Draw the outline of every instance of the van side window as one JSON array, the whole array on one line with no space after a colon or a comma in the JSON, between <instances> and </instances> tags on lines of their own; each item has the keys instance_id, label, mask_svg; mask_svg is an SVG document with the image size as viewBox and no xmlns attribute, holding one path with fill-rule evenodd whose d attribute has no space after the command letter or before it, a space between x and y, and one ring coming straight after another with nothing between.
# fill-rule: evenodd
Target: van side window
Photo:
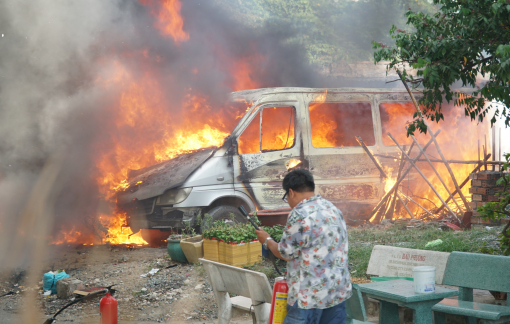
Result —
<instances>
[{"instance_id":1,"label":"van side window","mask_svg":"<svg viewBox=\"0 0 510 324\"><path fill-rule=\"evenodd\" d=\"M248 126L239 137L238 142L238 148L239 154L243 154L256 153L260 152L259 137L260 139L260 112L258 112L252 120Z\"/></svg>"},{"instance_id":2,"label":"van side window","mask_svg":"<svg viewBox=\"0 0 510 324\"><path fill-rule=\"evenodd\" d=\"M360 135L364 142L368 146L375 145L375 138L371 106L371 102L313 102L309 104L309 112L311 125L312 143L313 147L339 147L360 146L355 137Z\"/></svg>"},{"instance_id":3,"label":"van side window","mask_svg":"<svg viewBox=\"0 0 510 324\"><path fill-rule=\"evenodd\" d=\"M262 143L261 147L263 152L268 151L280 150L292 147L294 144L294 126L295 112L294 107L272 107L263 109L262 114Z\"/></svg>"},{"instance_id":4,"label":"van side window","mask_svg":"<svg viewBox=\"0 0 510 324\"><path fill-rule=\"evenodd\" d=\"M413 121L413 116L416 111L414 104L411 102L405 102L399 103L393 102L391 103L381 103L379 104L382 129L382 137L384 145L395 145L392 139L386 134L389 132L397 140L400 145L412 143L412 139L407 137L407 132L404 126ZM426 143L427 141L426 136L418 131L416 131L415 136L419 143Z\"/></svg>"},{"instance_id":5,"label":"van side window","mask_svg":"<svg viewBox=\"0 0 510 324\"><path fill-rule=\"evenodd\" d=\"M238 142L238 148L239 154L246 154L280 150L290 148L294 146L295 132L294 126L295 116L295 107L283 106L281 107L271 107L265 108L255 116L248 126L240 136Z\"/></svg>"}]
</instances>

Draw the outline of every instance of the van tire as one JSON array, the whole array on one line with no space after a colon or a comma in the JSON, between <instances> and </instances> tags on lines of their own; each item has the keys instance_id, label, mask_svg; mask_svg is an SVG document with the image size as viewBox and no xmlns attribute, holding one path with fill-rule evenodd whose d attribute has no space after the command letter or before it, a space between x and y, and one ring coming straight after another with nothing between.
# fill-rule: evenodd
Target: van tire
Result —
<instances>
[{"instance_id":1,"label":"van tire","mask_svg":"<svg viewBox=\"0 0 510 324\"><path fill-rule=\"evenodd\" d=\"M212 218L213 222L220 220L228 220L227 224L228 223L234 224L241 223L246 223L247 220L236 207L230 206L222 205L224 206L218 206L214 208L207 212ZM200 227L201 232L202 232L209 227L208 224L202 224L201 229ZM233 223L231 221L231 214L235 215L234 216Z\"/></svg>"}]
</instances>

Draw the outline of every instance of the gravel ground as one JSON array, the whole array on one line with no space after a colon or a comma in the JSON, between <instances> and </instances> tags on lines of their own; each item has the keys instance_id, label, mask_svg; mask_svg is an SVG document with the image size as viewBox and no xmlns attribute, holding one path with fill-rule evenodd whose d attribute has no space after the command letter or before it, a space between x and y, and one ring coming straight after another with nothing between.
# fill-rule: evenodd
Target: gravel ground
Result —
<instances>
[{"instance_id":1,"label":"gravel ground","mask_svg":"<svg viewBox=\"0 0 510 324\"><path fill-rule=\"evenodd\" d=\"M72 277L83 281L86 288L115 285L119 314L119 323L155 322L160 323L214 323L217 318L217 308L212 290L202 266L197 265L174 263L168 257L166 248L150 248L146 247L104 246L53 246L49 248L48 264L43 267L45 271L63 269ZM22 323L19 319L28 309L26 304L29 294L35 295L36 309L30 308L42 322L73 299L61 299L54 295L42 296L42 281L37 287L25 287L25 271L17 269L0 273L0 295L13 291L13 295L0 297L0 323ZM99 305L100 297L96 297L92 300L78 303L67 309L57 317L56 323L99 323ZM239 323L251 323L251 319L245 316L232 320ZM160 269L154 276L140 277L154 268Z\"/></svg>"}]
</instances>

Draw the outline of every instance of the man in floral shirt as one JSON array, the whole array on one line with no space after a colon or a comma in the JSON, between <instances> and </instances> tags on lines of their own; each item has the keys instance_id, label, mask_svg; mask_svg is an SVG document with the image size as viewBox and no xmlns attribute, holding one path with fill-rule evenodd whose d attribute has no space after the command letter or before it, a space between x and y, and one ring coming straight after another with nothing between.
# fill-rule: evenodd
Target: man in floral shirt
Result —
<instances>
[{"instance_id":1,"label":"man in floral shirt","mask_svg":"<svg viewBox=\"0 0 510 324\"><path fill-rule=\"evenodd\" d=\"M306 323L345 323L346 318L344 301L350 297L352 288L348 268L348 242L345 222L339 209L319 195L314 194L315 185L311 173L305 170L299 169L288 173L283 181L283 187L285 194L282 199L288 203L292 209L280 242L275 242L264 230L256 231L259 240L272 251L275 256L287 261L287 283L289 287L287 306L287 314L283 324Z\"/></svg>"}]
</instances>

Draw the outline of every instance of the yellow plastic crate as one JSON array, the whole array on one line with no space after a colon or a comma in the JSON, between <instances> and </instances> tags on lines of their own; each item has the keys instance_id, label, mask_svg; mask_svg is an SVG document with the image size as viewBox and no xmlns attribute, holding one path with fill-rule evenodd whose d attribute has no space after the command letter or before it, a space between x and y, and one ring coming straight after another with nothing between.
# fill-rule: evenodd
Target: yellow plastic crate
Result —
<instances>
[{"instance_id":1,"label":"yellow plastic crate","mask_svg":"<svg viewBox=\"0 0 510 324\"><path fill-rule=\"evenodd\" d=\"M218 244L218 262L222 263L226 263L225 258L225 247L227 244L225 242L221 241Z\"/></svg>"},{"instance_id":2,"label":"yellow plastic crate","mask_svg":"<svg viewBox=\"0 0 510 324\"><path fill-rule=\"evenodd\" d=\"M257 240L251 241L253 242L248 243L248 265L253 265L254 263L261 262L262 260L262 244Z\"/></svg>"},{"instance_id":3,"label":"yellow plastic crate","mask_svg":"<svg viewBox=\"0 0 510 324\"><path fill-rule=\"evenodd\" d=\"M203 245L204 257L205 259L217 262L221 262L219 260L219 242L218 240L214 240L204 239L203 241Z\"/></svg>"},{"instance_id":4,"label":"yellow plastic crate","mask_svg":"<svg viewBox=\"0 0 510 324\"><path fill-rule=\"evenodd\" d=\"M229 265L238 266L248 265L248 244L244 243L228 243L220 242L220 250L221 248L221 243L223 243L224 259L224 263ZM221 259L221 253L220 255L220 261Z\"/></svg>"}]
</instances>

